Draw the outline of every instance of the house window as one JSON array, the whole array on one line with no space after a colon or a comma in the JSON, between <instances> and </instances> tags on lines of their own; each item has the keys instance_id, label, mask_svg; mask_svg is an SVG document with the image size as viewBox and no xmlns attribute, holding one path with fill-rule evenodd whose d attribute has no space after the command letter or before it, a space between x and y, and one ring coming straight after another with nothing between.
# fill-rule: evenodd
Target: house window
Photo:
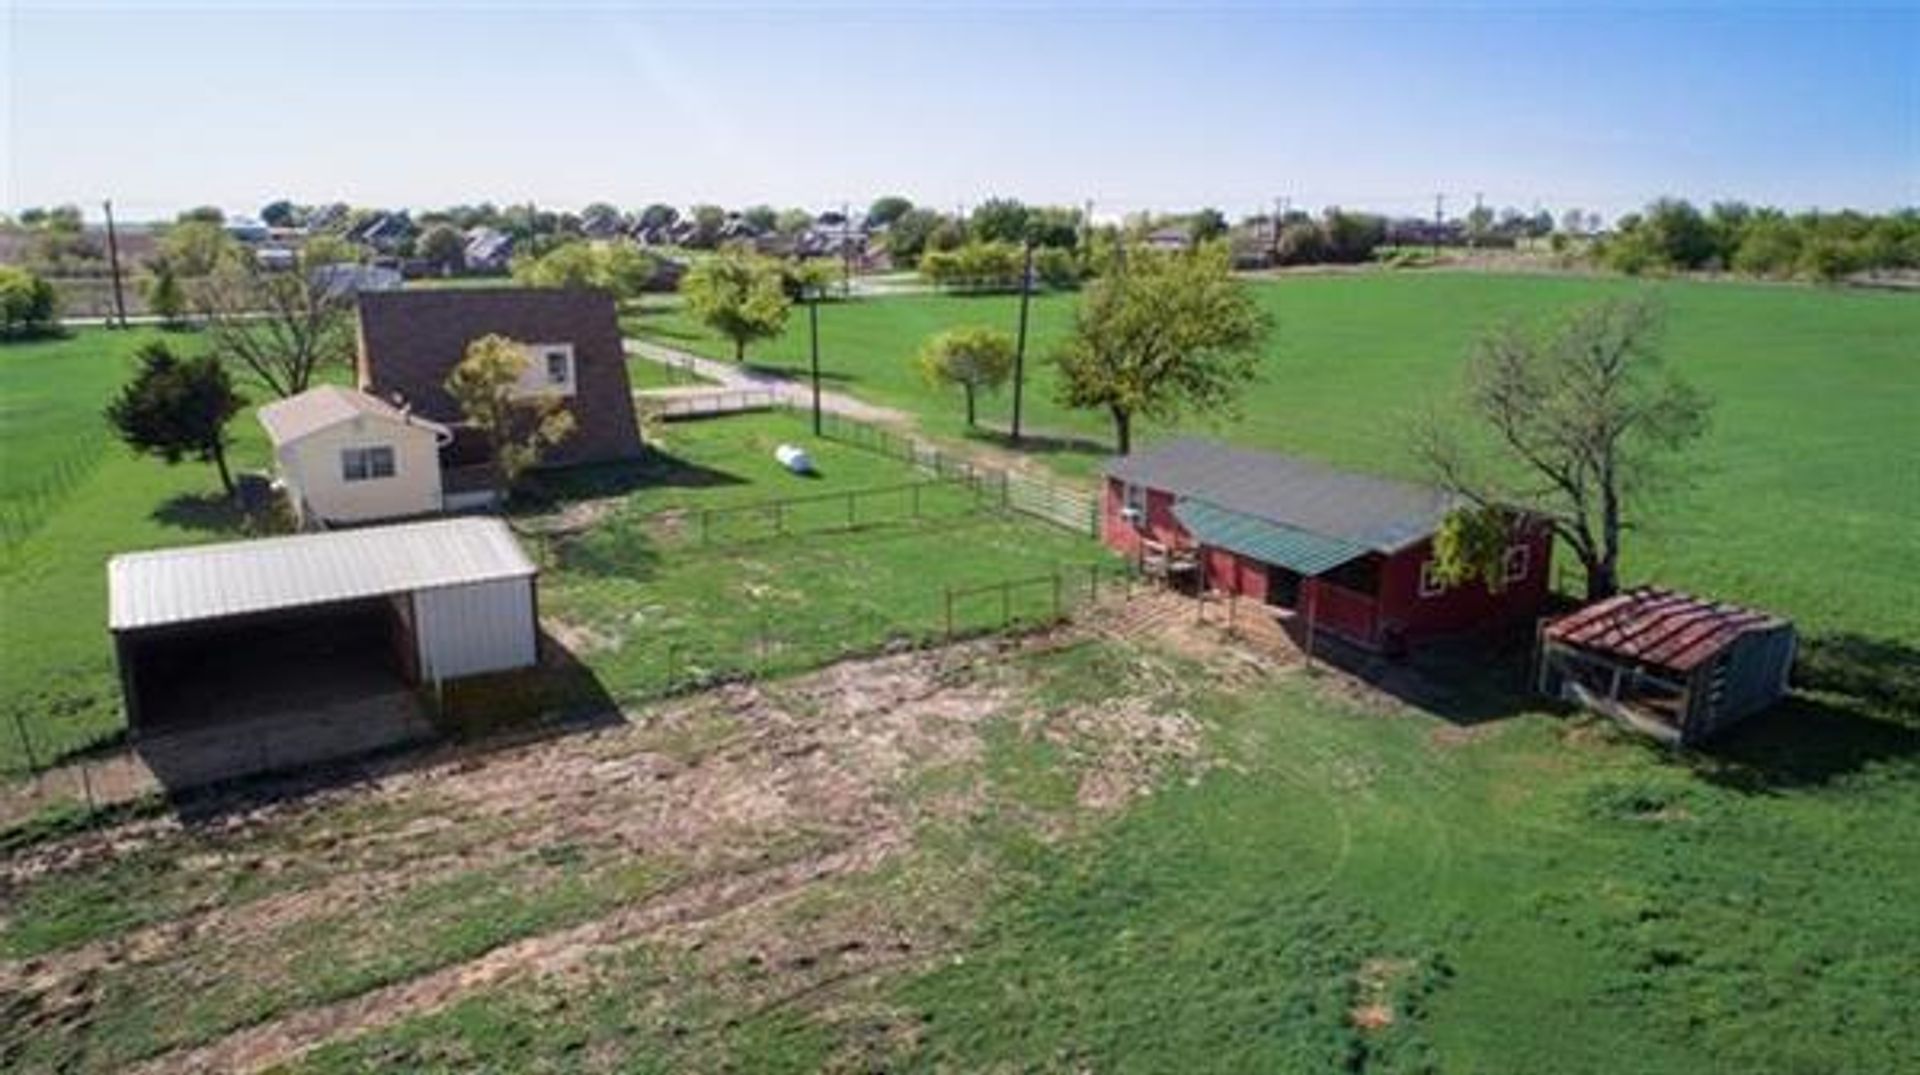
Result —
<instances>
[{"instance_id":1,"label":"house window","mask_svg":"<svg viewBox=\"0 0 1920 1075\"><path fill-rule=\"evenodd\" d=\"M547 383L556 386L565 386L572 380L571 356L568 351L561 349L552 349L545 353Z\"/></svg>"},{"instance_id":2,"label":"house window","mask_svg":"<svg viewBox=\"0 0 1920 1075\"><path fill-rule=\"evenodd\" d=\"M1147 496L1145 487L1132 484L1123 484L1123 513L1135 526L1145 526L1147 517Z\"/></svg>"},{"instance_id":3,"label":"house window","mask_svg":"<svg viewBox=\"0 0 1920 1075\"><path fill-rule=\"evenodd\" d=\"M380 446L349 448L343 449L341 455L343 481L354 482L389 478L395 475L395 455L392 446Z\"/></svg>"},{"instance_id":4,"label":"house window","mask_svg":"<svg viewBox=\"0 0 1920 1075\"><path fill-rule=\"evenodd\" d=\"M1503 558L1503 574L1505 583L1513 583L1526 579L1530 565L1530 547L1523 545L1508 547Z\"/></svg>"},{"instance_id":5,"label":"house window","mask_svg":"<svg viewBox=\"0 0 1920 1075\"><path fill-rule=\"evenodd\" d=\"M1423 562L1421 566L1418 591L1420 596L1424 598L1437 596L1445 592L1448 587L1440 577L1438 562L1430 559Z\"/></svg>"}]
</instances>

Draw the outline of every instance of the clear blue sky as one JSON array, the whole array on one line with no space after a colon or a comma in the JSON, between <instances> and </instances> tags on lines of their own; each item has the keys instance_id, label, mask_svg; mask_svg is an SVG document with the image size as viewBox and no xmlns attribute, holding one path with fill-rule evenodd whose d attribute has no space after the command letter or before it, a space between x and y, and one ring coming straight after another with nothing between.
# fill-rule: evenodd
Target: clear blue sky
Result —
<instances>
[{"instance_id":1,"label":"clear blue sky","mask_svg":"<svg viewBox=\"0 0 1920 1075\"><path fill-rule=\"evenodd\" d=\"M1044 203L1095 201L1097 214L1212 204L1239 215L1287 194L1295 204L1430 213L1436 190L1456 209L1482 191L1491 203L1621 212L1661 193L1815 207L1920 205L1920 5L1849 8L1477 5L1137 7L1115 5L854 7L463 4L200 5L193 8L0 0L6 6L3 197L6 208L113 196L130 217L158 216L198 202L250 213L269 198L419 206L485 200L577 207L593 200L833 205L895 191L944 207L1002 193Z\"/></svg>"}]
</instances>

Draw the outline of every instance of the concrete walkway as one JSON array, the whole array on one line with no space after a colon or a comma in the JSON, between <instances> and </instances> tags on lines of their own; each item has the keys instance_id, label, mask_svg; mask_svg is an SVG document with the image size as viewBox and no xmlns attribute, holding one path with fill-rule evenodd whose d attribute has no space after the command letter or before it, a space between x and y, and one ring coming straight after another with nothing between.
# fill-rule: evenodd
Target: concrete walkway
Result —
<instances>
[{"instance_id":1,"label":"concrete walkway","mask_svg":"<svg viewBox=\"0 0 1920 1075\"><path fill-rule=\"evenodd\" d=\"M702 393L769 392L784 403L801 408L811 407L812 386L805 381L780 373L713 359L645 340L628 339L624 341L628 354L666 365L685 368L714 383L710 386L668 388L636 391L638 397L684 398ZM821 405L824 411L862 421L904 427L915 425L915 418L907 412L866 402L845 393L822 388Z\"/></svg>"}]
</instances>

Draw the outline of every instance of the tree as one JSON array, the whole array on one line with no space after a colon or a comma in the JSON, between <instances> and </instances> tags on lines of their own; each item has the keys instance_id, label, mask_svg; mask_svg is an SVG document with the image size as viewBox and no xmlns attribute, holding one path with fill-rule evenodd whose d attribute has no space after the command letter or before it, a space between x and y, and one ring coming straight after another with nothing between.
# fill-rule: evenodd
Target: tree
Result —
<instances>
[{"instance_id":1,"label":"tree","mask_svg":"<svg viewBox=\"0 0 1920 1075\"><path fill-rule=\"evenodd\" d=\"M181 325L186 306L185 296L170 263L162 258L155 267L155 274L146 285L146 302L150 311L161 318L163 323L171 328Z\"/></svg>"},{"instance_id":2,"label":"tree","mask_svg":"<svg viewBox=\"0 0 1920 1075\"><path fill-rule=\"evenodd\" d=\"M1664 368L1659 347L1660 308L1649 297L1607 301L1580 309L1544 332L1513 321L1494 326L1477 341L1466 374L1467 410L1491 431L1496 457L1482 460L1444 418L1432 417L1417 431L1418 450L1439 481L1478 509L1507 511L1546 522L1573 551L1585 568L1589 600L1617 592L1621 537L1634 524L1633 501L1668 480L1670 457L1705 432L1711 405L1699 392Z\"/></svg>"},{"instance_id":3,"label":"tree","mask_svg":"<svg viewBox=\"0 0 1920 1075\"><path fill-rule=\"evenodd\" d=\"M968 227L973 237L982 241L998 241L1018 244L1026 239L1029 211L1020 201L1009 198L989 198L978 206L970 216Z\"/></svg>"},{"instance_id":4,"label":"tree","mask_svg":"<svg viewBox=\"0 0 1920 1075\"><path fill-rule=\"evenodd\" d=\"M996 391L1010 377L1014 363L1015 342L1004 331L981 326L963 326L936 334L925 343L917 359L924 376L933 384L957 385L963 389L966 402L966 422L971 429L976 423L976 396L979 391Z\"/></svg>"},{"instance_id":5,"label":"tree","mask_svg":"<svg viewBox=\"0 0 1920 1075\"><path fill-rule=\"evenodd\" d=\"M466 421L486 438L492 459L496 492L505 497L548 448L564 440L574 429L574 418L559 395L527 393L518 388L530 362L524 345L504 336L493 333L470 342L463 357L444 382L447 392L458 404Z\"/></svg>"},{"instance_id":6,"label":"tree","mask_svg":"<svg viewBox=\"0 0 1920 1075\"><path fill-rule=\"evenodd\" d=\"M716 245L726 222L726 211L717 205L698 205L691 208L690 215L694 225L693 233L686 239L686 246L698 249L709 249Z\"/></svg>"},{"instance_id":7,"label":"tree","mask_svg":"<svg viewBox=\"0 0 1920 1075\"><path fill-rule=\"evenodd\" d=\"M232 259L241 250L220 224L198 219L187 219L168 227L159 240L159 253L183 278L194 279L209 276L224 262Z\"/></svg>"},{"instance_id":8,"label":"tree","mask_svg":"<svg viewBox=\"0 0 1920 1075\"><path fill-rule=\"evenodd\" d=\"M914 208L912 201L902 196L888 195L877 198L869 207L866 218L869 225L875 227L883 227L891 225L903 215Z\"/></svg>"},{"instance_id":9,"label":"tree","mask_svg":"<svg viewBox=\"0 0 1920 1075\"><path fill-rule=\"evenodd\" d=\"M813 224L813 215L803 209L791 208L780 211L775 223L775 231L784 236L795 236L804 232Z\"/></svg>"},{"instance_id":10,"label":"tree","mask_svg":"<svg viewBox=\"0 0 1920 1075\"><path fill-rule=\"evenodd\" d=\"M297 225L299 218L298 208L289 199L278 199L263 206L259 212L261 221L269 227L282 228L290 228Z\"/></svg>"},{"instance_id":11,"label":"tree","mask_svg":"<svg viewBox=\"0 0 1920 1075\"><path fill-rule=\"evenodd\" d=\"M701 321L735 343L735 362L744 362L746 345L754 341L778 335L784 328L790 304L780 263L735 250L701 261L688 270L680 285L690 311Z\"/></svg>"},{"instance_id":12,"label":"tree","mask_svg":"<svg viewBox=\"0 0 1920 1075\"><path fill-rule=\"evenodd\" d=\"M741 220L758 234L766 234L776 230L779 219L779 213L769 205L762 204L749 207L741 213Z\"/></svg>"},{"instance_id":13,"label":"tree","mask_svg":"<svg viewBox=\"0 0 1920 1075\"><path fill-rule=\"evenodd\" d=\"M1219 238L1227 234L1229 227L1226 217L1218 209L1206 207L1193 214L1188 223L1189 236L1196 242L1204 242Z\"/></svg>"},{"instance_id":14,"label":"tree","mask_svg":"<svg viewBox=\"0 0 1920 1075\"><path fill-rule=\"evenodd\" d=\"M106 409L105 416L122 440L137 453L158 456L171 466L189 458L215 464L225 492L231 497L235 488L226 460L228 422L246 406L246 400L235 392L226 369L211 355L182 360L163 342L151 342L138 351L139 371Z\"/></svg>"},{"instance_id":15,"label":"tree","mask_svg":"<svg viewBox=\"0 0 1920 1075\"><path fill-rule=\"evenodd\" d=\"M638 222L639 226L645 228L653 228L670 227L679 220L679 212L674 207L663 203L653 203L644 208L639 215Z\"/></svg>"},{"instance_id":16,"label":"tree","mask_svg":"<svg viewBox=\"0 0 1920 1075\"><path fill-rule=\"evenodd\" d=\"M623 239L601 243L575 241L556 246L541 256L516 258L513 265L513 275L518 282L534 287L579 288L598 287L611 291L618 300L631 299L644 292L658 274L660 261Z\"/></svg>"},{"instance_id":17,"label":"tree","mask_svg":"<svg viewBox=\"0 0 1920 1075\"><path fill-rule=\"evenodd\" d=\"M223 210L214 206L204 205L188 209L176 215L176 223L206 223L218 226L225 224L225 216Z\"/></svg>"},{"instance_id":18,"label":"tree","mask_svg":"<svg viewBox=\"0 0 1920 1075\"><path fill-rule=\"evenodd\" d=\"M895 218L886 233L885 241L888 252L895 262L904 267L915 266L928 245L930 237L942 224L945 218L933 210L922 208L911 208Z\"/></svg>"},{"instance_id":19,"label":"tree","mask_svg":"<svg viewBox=\"0 0 1920 1075\"><path fill-rule=\"evenodd\" d=\"M229 260L197 288L198 303L206 319L209 351L222 360L247 370L274 395L285 399L308 389L317 371L331 363L344 363L353 351L353 335L349 317L353 295L314 270L321 264L311 250L303 252L292 271L265 271L251 258Z\"/></svg>"},{"instance_id":20,"label":"tree","mask_svg":"<svg viewBox=\"0 0 1920 1075\"><path fill-rule=\"evenodd\" d=\"M430 226L420 236L416 244L416 255L434 269L447 274L464 270L466 240L460 232L450 225L442 223Z\"/></svg>"},{"instance_id":21,"label":"tree","mask_svg":"<svg viewBox=\"0 0 1920 1075\"><path fill-rule=\"evenodd\" d=\"M1057 393L1064 406L1106 409L1113 420L1118 452L1130 453L1133 421L1140 416L1169 422L1187 409L1232 413L1241 390L1257 377L1259 349L1270 328L1267 317L1246 290L1232 278L1226 245L1215 243L1181 255L1134 247L1090 287L1078 312L1072 336L1054 357L1060 372Z\"/></svg>"},{"instance_id":22,"label":"tree","mask_svg":"<svg viewBox=\"0 0 1920 1075\"><path fill-rule=\"evenodd\" d=\"M12 266L0 265L0 337L10 338L48 333L57 328L58 296L51 283L30 271Z\"/></svg>"}]
</instances>

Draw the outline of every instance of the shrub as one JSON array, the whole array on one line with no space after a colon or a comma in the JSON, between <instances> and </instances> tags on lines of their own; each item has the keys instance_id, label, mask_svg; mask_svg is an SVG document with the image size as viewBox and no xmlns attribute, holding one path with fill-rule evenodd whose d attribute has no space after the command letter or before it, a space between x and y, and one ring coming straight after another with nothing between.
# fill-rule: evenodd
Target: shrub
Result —
<instances>
[{"instance_id":1,"label":"shrub","mask_svg":"<svg viewBox=\"0 0 1920 1075\"><path fill-rule=\"evenodd\" d=\"M0 266L0 335L11 338L47 333L57 329L57 294L49 282L33 273L16 267Z\"/></svg>"}]
</instances>

